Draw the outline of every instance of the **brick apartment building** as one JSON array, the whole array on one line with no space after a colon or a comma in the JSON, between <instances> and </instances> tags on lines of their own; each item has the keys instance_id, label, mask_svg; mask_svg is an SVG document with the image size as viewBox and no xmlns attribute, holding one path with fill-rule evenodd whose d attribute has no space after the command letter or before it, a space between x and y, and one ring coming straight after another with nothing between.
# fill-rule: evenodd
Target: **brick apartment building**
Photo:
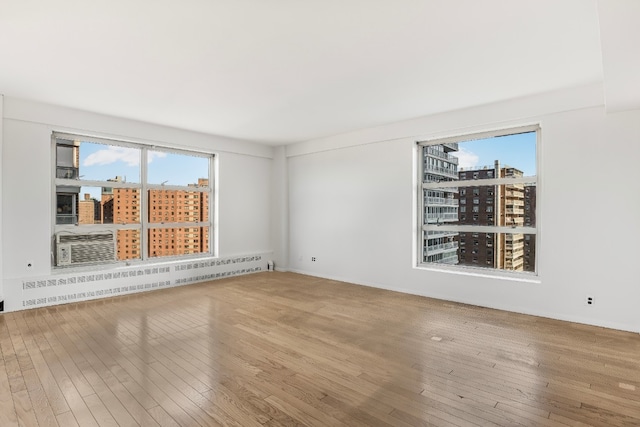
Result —
<instances>
[{"instance_id":1,"label":"brick apartment building","mask_svg":"<svg viewBox=\"0 0 640 427\"><path fill-rule=\"evenodd\" d=\"M207 252L209 248L209 229L196 224L209 220L208 193L199 191L177 190L149 190L148 216L150 227L148 231L148 256L153 257L169 256ZM97 223L108 224L139 224L141 212L140 203L141 194L139 189L111 187L102 187L101 199L98 203L88 200L87 195L79 207L81 218L88 223L91 214L90 209L99 209ZM117 256L118 260L137 259L142 255L139 229L122 229L117 231ZM186 226L168 228L162 227L153 227L153 223L159 225L166 223L193 223L194 227ZM190 184L191 187L208 186L208 179L199 179L197 184ZM109 182L121 182L121 177L117 177Z\"/></svg>"},{"instance_id":2,"label":"brick apartment building","mask_svg":"<svg viewBox=\"0 0 640 427\"><path fill-rule=\"evenodd\" d=\"M535 226L535 186L526 186L522 184L511 184L509 185L492 185L468 187L459 187L459 225L512 226ZM517 271L535 271L535 236L518 233L495 233L465 232L458 235L458 246L459 264ZM459 171L459 179L464 180L474 179L478 180L511 177L522 177L523 173L519 169L507 166L501 167L497 160L493 167Z\"/></svg>"},{"instance_id":3,"label":"brick apartment building","mask_svg":"<svg viewBox=\"0 0 640 427\"><path fill-rule=\"evenodd\" d=\"M207 252L209 247L209 231L208 227L197 226L198 223L208 221L209 207L208 193L196 191L172 190L149 190L149 223L193 223L194 227L162 228L149 228L149 257L191 254ZM208 179L200 178L197 184L190 184L191 187L208 187Z\"/></svg>"}]
</instances>

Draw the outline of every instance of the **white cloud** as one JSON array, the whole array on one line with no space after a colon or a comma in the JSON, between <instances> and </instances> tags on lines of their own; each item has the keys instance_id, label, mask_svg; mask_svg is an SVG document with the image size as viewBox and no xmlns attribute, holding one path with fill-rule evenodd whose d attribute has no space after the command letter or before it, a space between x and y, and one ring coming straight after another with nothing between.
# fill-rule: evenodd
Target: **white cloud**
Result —
<instances>
[{"instance_id":1,"label":"white cloud","mask_svg":"<svg viewBox=\"0 0 640 427\"><path fill-rule=\"evenodd\" d=\"M465 148L460 148L458 152L452 154L459 158L458 168L465 168L465 169L474 167L478 165L479 160L479 156L474 153L464 149Z\"/></svg>"},{"instance_id":2,"label":"white cloud","mask_svg":"<svg viewBox=\"0 0 640 427\"><path fill-rule=\"evenodd\" d=\"M83 166L106 165L120 161L124 162L127 166L138 166L140 162L140 151L136 149L125 147L109 146L108 148L97 151L89 155L83 162Z\"/></svg>"},{"instance_id":3,"label":"white cloud","mask_svg":"<svg viewBox=\"0 0 640 427\"><path fill-rule=\"evenodd\" d=\"M105 149L97 151L89 155L83 162L83 166L106 165L122 161L128 166L139 166L140 162L140 150L133 148L114 146L110 146ZM167 154L163 152L149 151L148 154L148 162L151 163L154 158L159 158L166 157Z\"/></svg>"},{"instance_id":4,"label":"white cloud","mask_svg":"<svg viewBox=\"0 0 640 427\"><path fill-rule=\"evenodd\" d=\"M167 156L167 153L163 152L152 151L148 151L147 158L148 156L148 163L150 163L152 162L154 158L163 158Z\"/></svg>"}]
</instances>

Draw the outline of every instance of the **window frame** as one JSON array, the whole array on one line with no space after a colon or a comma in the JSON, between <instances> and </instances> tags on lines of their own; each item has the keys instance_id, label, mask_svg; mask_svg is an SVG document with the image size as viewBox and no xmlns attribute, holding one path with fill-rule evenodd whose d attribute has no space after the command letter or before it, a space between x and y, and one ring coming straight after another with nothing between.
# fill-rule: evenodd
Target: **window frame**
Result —
<instances>
[{"instance_id":1,"label":"window frame","mask_svg":"<svg viewBox=\"0 0 640 427\"><path fill-rule=\"evenodd\" d=\"M541 128L540 123L527 125L517 126L487 131L482 131L453 136L421 139L416 141L417 177L417 188L415 193L417 198L417 228L414 237L416 239L415 268L462 273L466 272L483 276L489 276L528 281L527 277L539 277L540 219L540 164ZM454 144L483 139L520 134L534 132L536 136L536 171L534 176L511 177L479 179L477 174L468 174L469 170L458 172L458 180L434 182L424 181L425 171L423 148L445 144ZM468 193L470 188L489 186L494 187L509 184L535 185L536 190L535 219L535 226L462 225L454 225L450 222L427 223L424 217L426 205L424 197L424 192L435 189L440 189L464 187ZM526 236L533 236L536 249L534 271L519 271L495 268L478 267L464 264L448 264L426 261L428 257L425 240L425 233L431 231L458 233L471 233L522 234ZM458 195L459 206L463 205L462 200ZM459 247L464 247L460 242Z\"/></svg>"},{"instance_id":2,"label":"window frame","mask_svg":"<svg viewBox=\"0 0 640 427\"><path fill-rule=\"evenodd\" d=\"M117 238L119 230L130 230L139 232L139 258L131 259L117 259L113 261L101 261L81 266L58 266L52 258L52 269L76 269L88 266L143 264L217 256L216 249L216 223L216 167L217 157L215 153L202 150L184 149L112 138L89 136L84 134L53 131L51 136L52 144L52 199L51 219L54 241L52 250L55 250L55 236L61 232L71 232L81 234L88 234L103 231L112 231ZM140 149L139 179L135 182L124 182L81 179L80 172L70 179L58 177L58 140L75 141L99 144L110 146ZM79 212L75 212L76 220L75 224L57 224L57 204L58 194L72 194L67 191L58 192L58 189L90 187L134 189L138 191L138 203L139 223L118 223L114 217L113 223L91 224L79 224ZM199 186L153 184L147 183L147 160L149 151L162 152L205 158L208 162L208 186ZM150 190L170 190L206 193L208 217L206 221L185 222L150 222ZM151 257L150 252L149 229L193 228L207 227L208 251L190 254ZM81 190L76 195L76 205L81 199ZM78 171L82 166L78 165Z\"/></svg>"}]
</instances>

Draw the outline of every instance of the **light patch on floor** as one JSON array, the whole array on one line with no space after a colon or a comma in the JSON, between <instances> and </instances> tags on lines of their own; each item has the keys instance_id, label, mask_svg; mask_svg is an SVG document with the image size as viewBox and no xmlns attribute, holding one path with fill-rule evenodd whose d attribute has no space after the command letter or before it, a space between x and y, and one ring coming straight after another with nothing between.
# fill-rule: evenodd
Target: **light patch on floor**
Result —
<instances>
[{"instance_id":1,"label":"light patch on floor","mask_svg":"<svg viewBox=\"0 0 640 427\"><path fill-rule=\"evenodd\" d=\"M636 390L636 386L624 383L619 383L619 387L626 390L634 391Z\"/></svg>"},{"instance_id":2,"label":"light patch on floor","mask_svg":"<svg viewBox=\"0 0 640 427\"><path fill-rule=\"evenodd\" d=\"M430 340L436 341L440 341L443 339L440 337L434 336L430 338L432 339Z\"/></svg>"}]
</instances>

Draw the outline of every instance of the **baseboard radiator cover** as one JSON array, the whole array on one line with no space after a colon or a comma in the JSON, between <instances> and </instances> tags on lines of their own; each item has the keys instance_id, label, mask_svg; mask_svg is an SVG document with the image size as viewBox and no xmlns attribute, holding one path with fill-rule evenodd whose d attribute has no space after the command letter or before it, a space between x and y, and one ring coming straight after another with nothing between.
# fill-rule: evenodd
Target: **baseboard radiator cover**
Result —
<instances>
[{"instance_id":1,"label":"baseboard radiator cover","mask_svg":"<svg viewBox=\"0 0 640 427\"><path fill-rule=\"evenodd\" d=\"M185 285L266 271L270 252L252 255L213 259L175 262L150 266L135 266L95 272L86 271L66 274L59 274L43 277L24 278L20 282L22 292L11 299L5 294L6 311L14 311L77 302Z\"/></svg>"}]
</instances>

